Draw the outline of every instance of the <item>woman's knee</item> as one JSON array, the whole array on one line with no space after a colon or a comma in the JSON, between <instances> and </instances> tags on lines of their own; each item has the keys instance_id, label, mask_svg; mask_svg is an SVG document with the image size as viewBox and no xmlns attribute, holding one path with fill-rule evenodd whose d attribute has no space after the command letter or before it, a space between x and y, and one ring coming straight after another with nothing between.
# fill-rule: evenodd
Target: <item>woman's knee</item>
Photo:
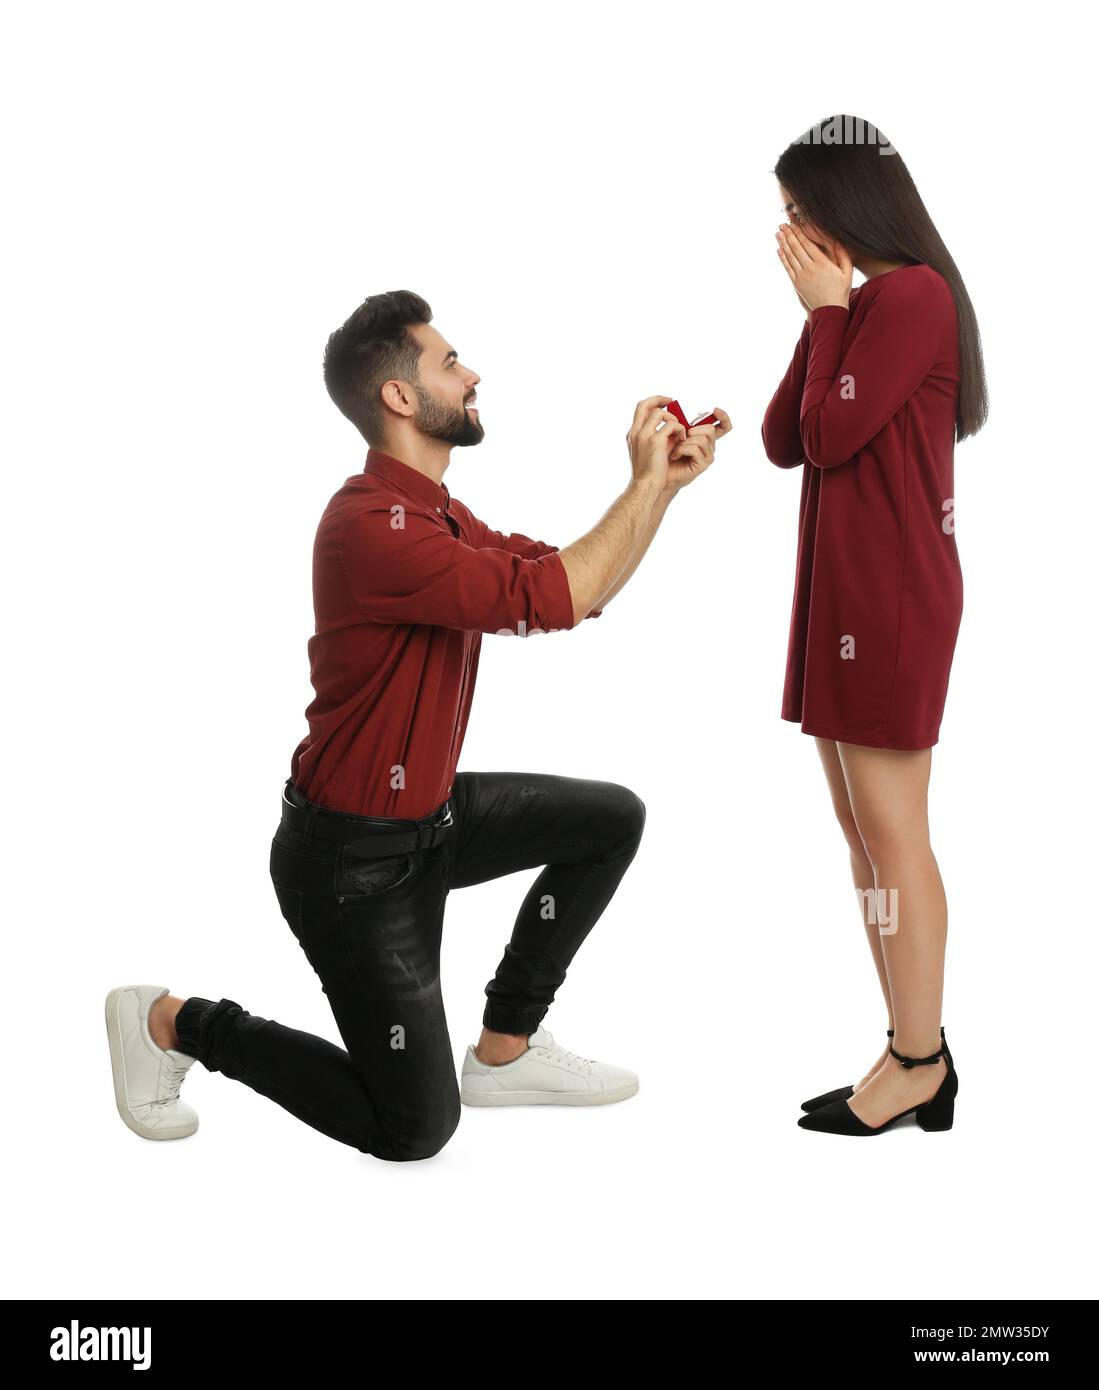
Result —
<instances>
[{"instance_id":1,"label":"woman's knee","mask_svg":"<svg viewBox=\"0 0 1099 1390\"><path fill-rule=\"evenodd\" d=\"M861 835L849 803L843 803L833 800L833 808L835 816L853 859L867 858L867 852Z\"/></svg>"},{"instance_id":2,"label":"woman's knee","mask_svg":"<svg viewBox=\"0 0 1099 1390\"><path fill-rule=\"evenodd\" d=\"M868 858L866 847L858 828L852 818L840 818L841 829L850 852L853 858Z\"/></svg>"},{"instance_id":3,"label":"woman's knee","mask_svg":"<svg viewBox=\"0 0 1099 1390\"><path fill-rule=\"evenodd\" d=\"M856 828L866 856L876 872L898 863L930 853L930 843L926 826L903 824L896 824L874 818L862 820Z\"/></svg>"}]
</instances>

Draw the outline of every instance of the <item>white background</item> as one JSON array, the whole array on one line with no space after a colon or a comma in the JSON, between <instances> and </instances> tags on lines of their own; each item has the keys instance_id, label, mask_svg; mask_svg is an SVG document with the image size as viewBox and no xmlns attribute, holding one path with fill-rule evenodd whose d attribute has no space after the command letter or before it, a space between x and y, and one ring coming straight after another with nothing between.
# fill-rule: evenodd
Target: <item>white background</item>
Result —
<instances>
[{"instance_id":1,"label":"white background","mask_svg":"<svg viewBox=\"0 0 1099 1390\"><path fill-rule=\"evenodd\" d=\"M5 1285L12 1296L307 1297L1095 1297L1094 516L1091 74L1075 6L774 7L626 4L35 5L7 19L1 85L8 142L4 320L6 684ZM326 337L369 292L415 288L463 359L479 372L484 444L455 454L447 485L491 525L565 545L595 523L629 477L624 437L638 398L667 391L695 411L720 402L736 422L712 470L678 499L638 576L597 621L528 643L486 638L463 768L546 771L624 781L648 804L647 834L623 887L582 950L545 1023L567 1047L638 1071L639 1096L607 1109L466 1111L448 1148L423 1164L386 1164L323 1137L253 1091L194 1065L183 1092L202 1124L184 1143L142 1143L114 1111L102 1002L112 985L152 981L339 1039L324 996L278 911L266 863L291 752L305 732L312 534L328 499L362 464L366 446L326 397L320 367ZM777 155L810 124L839 109L873 120L900 150L967 282L983 333L992 404L988 428L956 451L956 498L966 607L932 782L932 829L951 909L945 1020L961 1079L954 1131L936 1136L902 1126L871 1147L798 1129L801 1098L856 1079L881 1049L884 1014L813 741L779 720L800 480L764 459L759 424L803 321L774 249ZM531 874L451 896L442 967L456 1060L477 1037L484 992Z\"/></svg>"}]
</instances>

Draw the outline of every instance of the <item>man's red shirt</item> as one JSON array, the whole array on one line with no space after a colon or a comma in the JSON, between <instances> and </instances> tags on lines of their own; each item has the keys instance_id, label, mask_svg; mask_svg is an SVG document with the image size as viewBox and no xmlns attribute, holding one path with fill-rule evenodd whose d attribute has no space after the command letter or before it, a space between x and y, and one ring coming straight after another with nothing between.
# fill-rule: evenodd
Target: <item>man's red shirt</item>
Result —
<instances>
[{"instance_id":1,"label":"man's red shirt","mask_svg":"<svg viewBox=\"0 0 1099 1390\"><path fill-rule=\"evenodd\" d=\"M575 626L571 593L558 548L517 533L504 535L479 520L440 483L381 451L370 447L363 472L348 479L326 507L315 538L313 572L315 631L308 647L315 697L306 712L310 730L292 755L291 780L307 798L321 806L358 815L422 819L450 796L473 696L482 633L565 630Z\"/></svg>"}]
</instances>

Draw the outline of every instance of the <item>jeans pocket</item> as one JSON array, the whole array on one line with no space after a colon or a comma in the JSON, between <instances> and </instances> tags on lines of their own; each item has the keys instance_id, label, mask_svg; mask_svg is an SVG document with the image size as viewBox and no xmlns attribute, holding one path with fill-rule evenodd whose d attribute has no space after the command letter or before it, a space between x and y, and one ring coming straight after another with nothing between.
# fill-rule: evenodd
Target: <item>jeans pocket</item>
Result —
<instances>
[{"instance_id":1,"label":"jeans pocket","mask_svg":"<svg viewBox=\"0 0 1099 1390\"><path fill-rule=\"evenodd\" d=\"M362 857L351 852L346 845L340 851L337 872L337 895L340 902L375 898L404 883L412 877L416 867L416 860L413 852L381 857Z\"/></svg>"}]
</instances>

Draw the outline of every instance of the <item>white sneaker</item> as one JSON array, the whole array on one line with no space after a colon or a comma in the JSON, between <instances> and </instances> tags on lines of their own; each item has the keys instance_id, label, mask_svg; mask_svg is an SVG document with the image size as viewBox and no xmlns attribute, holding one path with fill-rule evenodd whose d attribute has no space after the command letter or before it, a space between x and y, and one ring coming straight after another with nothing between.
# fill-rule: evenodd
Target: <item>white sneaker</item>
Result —
<instances>
[{"instance_id":1,"label":"white sneaker","mask_svg":"<svg viewBox=\"0 0 1099 1390\"><path fill-rule=\"evenodd\" d=\"M468 1047L462 1070L460 1098L467 1105L496 1106L527 1104L596 1105L613 1103L633 1096L639 1089L639 1078L628 1070L579 1056L558 1045L546 1029L540 1026L528 1039L528 1049L512 1062L497 1066L484 1064L477 1057L472 1045Z\"/></svg>"},{"instance_id":2,"label":"white sneaker","mask_svg":"<svg viewBox=\"0 0 1099 1390\"><path fill-rule=\"evenodd\" d=\"M167 987L140 985L112 989L106 999L105 1014L111 1057L116 1104L120 1116L129 1129L147 1139L160 1140L178 1139L193 1134L198 1128L198 1114L178 1098L180 1086L195 1058L173 1049L163 1050L152 1040L148 1028L148 1015L153 1004L169 992Z\"/></svg>"}]
</instances>

